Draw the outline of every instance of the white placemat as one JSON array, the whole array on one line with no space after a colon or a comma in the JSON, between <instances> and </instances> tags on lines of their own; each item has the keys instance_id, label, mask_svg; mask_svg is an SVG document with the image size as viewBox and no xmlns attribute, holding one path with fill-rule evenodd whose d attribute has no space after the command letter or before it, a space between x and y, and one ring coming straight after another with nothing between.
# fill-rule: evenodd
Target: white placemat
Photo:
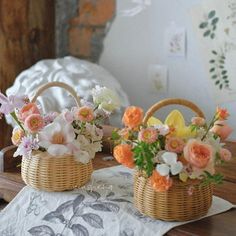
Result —
<instances>
[{"instance_id":1,"label":"white placemat","mask_svg":"<svg viewBox=\"0 0 236 236\"><path fill-rule=\"evenodd\" d=\"M175 227L187 223L185 222L165 222L149 218L142 215L134 208L132 202L133 198L132 185L132 171L121 166L118 166L99 170L94 172L92 179L84 188L68 192L52 193L37 191L29 187L25 187L16 197L0 214L0 236L25 236L29 235L40 236L98 236L141 236L163 235L171 229ZM211 209L206 217L224 212L234 207L231 203L220 198L214 197Z\"/></svg>"}]
</instances>

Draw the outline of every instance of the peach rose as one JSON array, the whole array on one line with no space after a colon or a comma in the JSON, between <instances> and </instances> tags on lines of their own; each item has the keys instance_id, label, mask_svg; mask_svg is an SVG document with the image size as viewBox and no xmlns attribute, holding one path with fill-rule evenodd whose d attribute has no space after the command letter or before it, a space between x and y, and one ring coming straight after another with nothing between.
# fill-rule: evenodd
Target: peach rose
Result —
<instances>
[{"instance_id":1,"label":"peach rose","mask_svg":"<svg viewBox=\"0 0 236 236\"><path fill-rule=\"evenodd\" d=\"M131 107L126 108L125 113L124 113L122 121L124 124L126 126L133 129L134 128L138 127L142 122L144 114L142 109L138 107L133 106L129 106Z\"/></svg>"},{"instance_id":2,"label":"peach rose","mask_svg":"<svg viewBox=\"0 0 236 236\"><path fill-rule=\"evenodd\" d=\"M184 149L184 156L185 158L192 166L197 168L202 169L206 168L210 161L211 162L213 158L213 147L200 141L194 139L190 139L187 143Z\"/></svg>"},{"instance_id":3,"label":"peach rose","mask_svg":"<svg viewBox=\"0 0 236 236\"><path fill-rule=\"evenodd\" d=\"M120 144L115 147L113 152L114 156L118 162L129 168L133 168L135 166L134 161L132 149L132 146L127 144Z\"/></svg>"},{"instance_id":4,"label":"peach rose","mask_svg":"<svg viewBox=\"0 0 236 236\"><path fill-rule=\"evenodd\" d=\"M145 128L147 129L142 129L139 133L138 138L139 140L147 143L151 143L150 144L155 142L157 140L158 134L157 130L156 130L153 128Z\"/></svg>"},{"instance_id":5,"label":"peach rose","mask_svg":"<svg viewBox=\"0 0 236 236\"><path fill-rule=\"evenodd\" d=\"M217 107L216 111L216 115L219 120L226 120L228 118L229 114L227 109L225 109Z\"/></svg>"},{"instance_id":6,"label":"peach rose","mask_svg":"<svg viewBox=\"0 0 236 236\"><path fill-rule=\"evenodd\" d=\"M13 129L11 140L14 145L18 146L20 143L22 139L25 135L24 131L20 128L18 127L17 127Z\"/></svg>"},{"instance_id":7,"label":"peach rose","mask_svg":"<svg viewBox=\"0 0 236 236\"><path fill-rule=\"evenodd\" d=\"M172 179L168 176L162 176L155 170L154 170L151 177L149 178L151 185L153 188L154 189L158 192L164 192L168 190L172 185L173 183Z\"/></svg>"},{"instance_id":8,"label":"peach rose","mask_svg":"<svg viewBox=\"0 0 236 236\"><path fill-rule=\"evenodd\" d=\"M222 140L226 140L232 132L233 130L226 122L222 120L219 120L215 122L213 127L212 127L210 131L218 135Z\"/></svg>"},{"instance_id":9,"label":"peach rose","mask_svg":"<svg viewBox=\"0 0 236 236\"><path fill-rule=\"evenodd\" d=\"M36 104L34 103L29 103L27 104L21 108L18 114L19 121L20 120L24 122L27 117L33 114L40 114L40 112Z\"/></svg>"},{"instance_id":10,"label":"peach rose","mask_svg":"<svg viewBox=\"0 0 236 236\"><path fill-rule=\"evenodd\" d=\"M230 151L224 148L221 148L219 152L220 156L220 158L224 161L230 161L232 157L232 155Z\"/></svg>"},{"instance_id":11,"label":"peach rose","mask_svg":"<svg viewBox=\"0 0 236 236\"><path fill-rule=\"evenodd\" d=\"M89 107L85 106L82 107L75 110L75 118L83 122L89 122L93 120L94 118L94 114L93 110Z\"/></svg>"},{"instance_id":12,"label":"peach rose","mask_svg":"<svg viewBox=\"0 0 236 236\"><path fill-rule=\"evenodd\" d=\"M204 118L200 117L193 117L191 120L191 122L192 124L197 126L201 126L205 125L206 122Z\"/></svg>"},{"instance_id":13,"label":"peach rose","mask_svg":"<svg viewBox=\"0 0 236 236\"><path fill-rule=\"evenodd\" d=\"M44 121L43 117L40 116L42 115L37 114L33 114L29 116L25 119L25 126L30 132L35 133L41 130L44 126Z\"/></svg>"},{"instance_id":14,"label":"peach rose","mask_svg":"<svg viewBox=\"0 0 236 236\"><path fill-rule=\"evenodd\" d=\"M185 145L184 141L180 138L176 137L169 137L166 141L165 149L169 151L169 152L180 153L183 151Z\"/></svg>"}]
</instances>

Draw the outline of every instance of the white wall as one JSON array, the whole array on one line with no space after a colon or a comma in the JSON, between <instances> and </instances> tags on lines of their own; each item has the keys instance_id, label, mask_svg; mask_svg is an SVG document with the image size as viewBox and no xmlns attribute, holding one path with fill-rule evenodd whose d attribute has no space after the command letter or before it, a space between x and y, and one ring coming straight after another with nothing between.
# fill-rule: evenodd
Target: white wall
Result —
<instances>
[{"instance_id":1,"label":"white wall","mask_svg":"<svg viewBox=\"0 0 236 236\"><path fill-rule=\"evenodd\" d=\"M192 28L191 19L189 12L190 7L204 0L152 0L152 5L139 14L133 17L123 17L118 14L105 41L105 48L100 60L100 64L110 71L120 82L122 86L129 96L132 104L142 106L145 110L150 106L157 101L169 97L181 97L191 100L200 106L206 114L208 119L213 115L216 105L208 85L208 81L207 74L205 70L198 43ZM177 25L186 27L187 31L187 59L177 58L167 58L164 46L164 34L165 30L173 20ZM169 72L168 93L164 94L152 94L150 88L150 84L148 83L147 72L149 64L158 64L167 65ZM233 126L236 131L236 108L235 110L236 102L220 105L229 109L231 116L229 123ZM118 13L123 9L130 7L130 1L126 0L117 0L117 11ZM230 137L236 138L236 133Z\"/></svg>"}]
</instances>

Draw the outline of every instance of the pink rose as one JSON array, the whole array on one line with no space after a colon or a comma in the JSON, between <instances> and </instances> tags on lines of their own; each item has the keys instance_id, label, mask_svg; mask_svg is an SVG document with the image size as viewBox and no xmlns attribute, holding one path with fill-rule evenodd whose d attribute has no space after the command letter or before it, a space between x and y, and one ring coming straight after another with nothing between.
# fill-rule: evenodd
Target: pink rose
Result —
<instances>
[{"instance_id":1,"label":"pink rose","mask_svg":"<svg viewBox=\"0 0 236 236\"><path fill-rule=\"evenodd\" d=\"M40 112L36 104L34 103L29 103L27 104L21 108L18 114L19 121L20 120L24 122L28 116L30 116L32 114L40 114Z\"/></svg>"},{"instance_id":2,"label":"pink rose","mask_svg":"<svg viewBox=\"0 0 236 236\"><path fill-rule=\"evenodd\" d=\"M184 149L184 158L193 166L200 169L206 168L209 162L212 160L213 156L213 151L212 146L211 146L200 141L194 139L190 139L186 145Z\"/></svg>"},{"instance_id":3,"label":"pink rose","mask_svg":"<svg viewBox=\"0 0 236 236\"><path fill-rule=\"evenodd\" d=\"M181 153L183 150L185 145L184 141L180 138L176 137L172 137L168 138L166 142L165 149L169 151L170 152Z\"/></svg>"},{"instance_id":4,"label":"pink rose","mask_svg":"<svg viewBox=\"0 0 236 236\"><path fill-rule=\"evenodd\" d=\"M30 132L35 133L42 129L44 126L44 119L40 116L42 115L37 114L33 114L29 116L28 116L25 121L25 126Z\"/></svg>"},{"instance_id":5,"label":"pink rose","mask_svg":"<svg viewBox=\"0 0 236 236\"><path fill-rule=\"evenodd\" d=\"M191 119L191 123L194 125L201 126L205 125L206 122L204 118L200 117L194 117Z\"/></svg>"},{"instance_id":6,"label":"pink rose","mask_svg":"<svg viewBox=\"0 0 236 236\"><path fill-rule=\"evenodd\" d=\"M157 130L153 128L145 128L147 129L142 129L139 133L138 138L139 140L147 143L153 143L157 140L158 134Z\"/></svg>"},{"instance_id":7,"label":"pink rose","mask_svg":"<svg viewBox=\"0 0 236 236\"><path fill-rule=\"evenodd\" d=\"M220 156L220 158L224 161L230 161L232 157L232 155L230 151L224 148L221 148L219 152Z\"/></svg>"},{"instance_id":8,"label":"pink rose","mask_svg":"<svg viewBox=\"0 0 236 236\"><path fill-rule=\"evenodd\" d=\"M222 140L226 140L232 132L234 130L224 121L219 120L215 122L213 127L212 127L210 131L218 135Z\"/></svg>"}]
</instances>

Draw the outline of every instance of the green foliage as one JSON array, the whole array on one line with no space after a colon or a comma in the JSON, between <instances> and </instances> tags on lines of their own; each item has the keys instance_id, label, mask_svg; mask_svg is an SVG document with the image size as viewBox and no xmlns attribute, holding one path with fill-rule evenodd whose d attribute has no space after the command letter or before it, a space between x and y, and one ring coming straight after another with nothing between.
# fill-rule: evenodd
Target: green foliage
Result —
<instances>
[{"instance_id":1,"label":"green foliage","mask_svg":"<svg viewBox=\"0 0 236 236\"><path fill-rule=\"evenodd\" d=\"M116 141L120 139L121 138L117 131L115 130L113 130L111 135L111 139L114 141Z\"/></svg>"},{"instance_id":2,"label":"green foliage","mask_svg":"<svg viewBox=\"0 0 236 236\"><path fill-rule=\"evenodd\" d=\"M204 179L201 185L205 186L203 185L214 184L222 184L223 182L224 177L223 175L219 173L212 175L208 172L206 171L204 171L205 175L204 174Z\"/></svg>"},{"instance_id":3,"label":"green foliage","mask_svg":"<svg viewBox=\"0 0 236 236\"><path fill-rule=\"evenodd\" d=\"M152 143L154 144L150 144L143 142L138 142L136 146L133 149L135 162L139 169L139 170L143 170L147 175L148 177L151 176L154 168L153 158L155 157L155 153L157 153L159 149L160 143L158 142Z\"/></svg>"},{"instance_id":4,"label":"green foliage","mask_svg":"<svg viewBox=\"0 0 236 236\"><path fill-rule=\"evenodd\" d=\"M228 72L226 68L225 67L225 55L222 53L217 52L216 50L212 50L212 53L214 58L209 61L209 62L211 65L211 67L209 71L211 75L211 79L216 80L215 83L216 86L221 90L225 88L229 88Z\"/></svg>"},{"instance_id":5,"label":"green foliage","mask_svg":"<svg viewBox=\"0 0 236 236\"><path fill-rule=\"evenodd\" d=\"M209 37L213 40L215 37L215 32L217 28L217 23L219 22L219 18L216 16L216 12L217 11L213 10L209 12L208 15L207 19L204 20L206 21L201 22L199 26L200 29L204 30L203 35L205 37Z\"/></svg>"}]
</instances>

